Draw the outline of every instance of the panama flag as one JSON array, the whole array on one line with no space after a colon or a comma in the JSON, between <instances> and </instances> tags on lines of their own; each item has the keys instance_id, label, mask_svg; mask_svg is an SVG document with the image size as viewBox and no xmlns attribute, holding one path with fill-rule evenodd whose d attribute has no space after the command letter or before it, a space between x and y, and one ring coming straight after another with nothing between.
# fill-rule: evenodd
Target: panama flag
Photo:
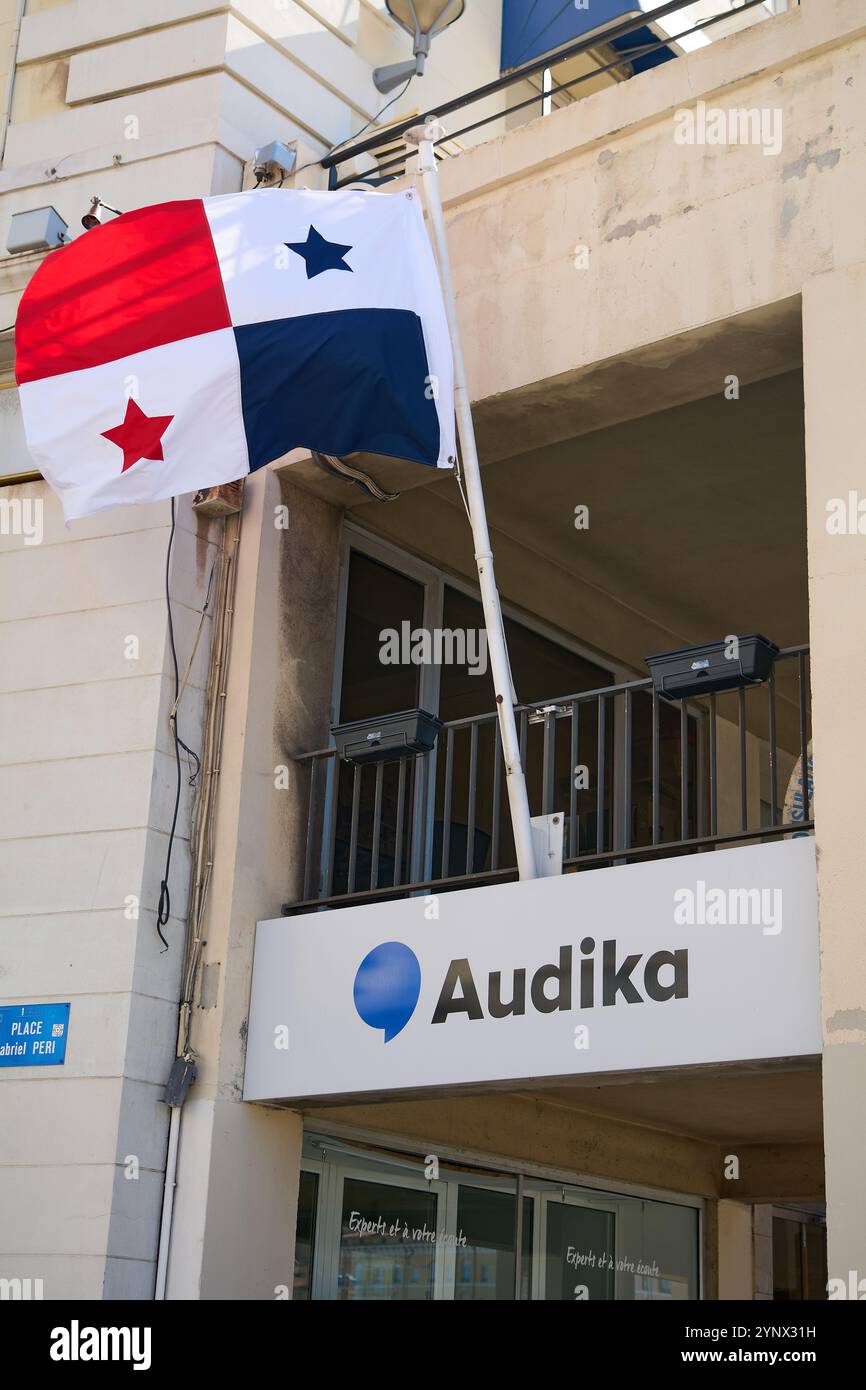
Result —
<instances>
[{"instance_id":1,"label":"panama flag","mask_svg":"<svg viewBox=\"0 0 866 1390\"><path fill-rule=\"evenodd\" d=\"M62 500L66 521L116 505L160 499L232 481L298 447L338 456L362 452L451 468L455 454L451 348L440 286L417 192L261 190L213 198L175 201L131 211L48 255L22 298L16 324L16 371L28 447L40 470Z\"/></svg>"}]
</instances>

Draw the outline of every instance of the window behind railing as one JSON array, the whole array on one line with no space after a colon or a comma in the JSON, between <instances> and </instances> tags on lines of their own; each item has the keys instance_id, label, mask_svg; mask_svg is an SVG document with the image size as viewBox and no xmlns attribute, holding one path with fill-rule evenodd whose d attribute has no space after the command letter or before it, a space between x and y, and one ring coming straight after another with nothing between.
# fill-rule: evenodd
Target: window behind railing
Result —
<instances>
[{"instance_id":1,"label":"window behind railing","mask_svg":"<svg viewBox=\"0 0 866 1390\"><path fill-rule=\"evenodd\" d=\"M515 686L522 698L516 712L531 813L563 815L565 868L600 867L811 829L811 783L793 775L811 765L808 648L790 648L781 652L768 682L746 689L684 702L659 697L649 678L617 682L609 667L514 615L505 621ZM479 599L429 566L403 558L411 573L381 558L390 549L359 540L346 554L347 579L334 711L336 721L383 717L418 705L444 721L433 754L362 766L342 762L331 747L301 759L310 768L310 803L302 902L333 901L515 877L515 858L493 687L487 667L458 660L429 664L403 659L383 661L383 632L416 633L437 627L460 634L482 626Z\"/></svg>"},{"instance_id":2,"label":"window behind railing","mask_svg":"<svg viewBox=\"0 0 866 1390\"><path fill-rule=\"evenodd\" d=\"M651 680L625 682L516 709L532 815L563 814L565 869L595 868L809 832L813 828L808 647L781 650L769 680L746 689L675 704L653 692ZM495 712L445 723L434 753L353 767L328 748L299 760L310 765L310 798L303 898L295 907L506 880L516 876L502 757Z\"/></svg>"},{"instance_id":3,"label":"window behind railing","mask_svg":"<svg viewBox=\"0 0 866 1390\"><path fill-rule=\"evenodd\" d=\"M502 807L501 762L498 752L494 689L482 641L466 643L474 661L443 660L431 666L409 660L383 661L383 633L407 634L400 653L410 658L415 635L423 631L484 637L483 613L479 599L430 572L417 579L355 547L349 550L342 653L334 718L340 723L380 716L420 705L447 723L441 754L422 775L419 767L385 763L380 777L372 767L357 775L344 763L335 772L335 816L333 892L356 891L358 885L383 887L414 878L483 873L515 862L510 822ZM590 690L612 683L611 670L516 619L505 618L514 685L526 702L541 701L549 690ZM542 730L528 717L522 733L530 794L535 803L543 799ZM564 806L574 776L570 745L560 739L552 771L554 794ZM583 733L588 779L597 777L597 731L594 711L587 711ZM584 845L596 842L594 794L583 788L578 795ZM613 771L613 727L605 729L607 778ZM612 782L603 814L609 844ZM450 766L445 755L446 745L453 751Z\"/></svg>"}]
</instances>

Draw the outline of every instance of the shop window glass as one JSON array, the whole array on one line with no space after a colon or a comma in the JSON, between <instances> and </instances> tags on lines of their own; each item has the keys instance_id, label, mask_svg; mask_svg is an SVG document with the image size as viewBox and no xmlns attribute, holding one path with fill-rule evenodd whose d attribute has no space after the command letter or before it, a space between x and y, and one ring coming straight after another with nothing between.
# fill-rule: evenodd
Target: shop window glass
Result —
<instances>
[{"instance_id":1,"label":"shop window glass","mask_svg":"<svg viewBox=\"0 0 866 1390\"><path fill-rule=\"evenodd\" d=\"M460 1185L458 1197L454 1289L454 1301L514 1300L515 1295L515 1252L516 1200L513 1194ZM530 1298L531 1280L533 1201L524 1198L521 1273L521 1298Z\"/></svg>"},{"instance_id":2,"label":"shop window glass","mask_svg":"<svg viewBox=\"0 0 866 1390\"><path fill-rule=\"evenodd\" d=\"M548 1201L546 1219L545 1297L548 1301L606 1301L615 1298L615 1219L613 1213L564 1202Z\"/></svg>"},{"instance_id":3,"label":"shop window glass","mask_svg":"<svg viewBox=\"0 0 866 1390\"><path fill-rule=\"evenodd\" d=\"M827 1267L827 1241L826 1226L819 1224L808 1224L804 1226L805 1242L805 1299L812 1301L824 1301L827 1297L828 1272Z\"/></svg>"},{"instance_id":4,"label":"shop window glass","mask_svg":"<svg viewBox=\"0 0 866 1390\"><path fill-rule=\"evenodd\" d=\"M309 1300L311 1295L316 1226L316 1213L319 1181L317 1173L304 1170L300 1176L295 1247L294 1285L292 1296L293 1300Z\"/></svg>"},{"instance_id":5,"label":"shop window glass","mask_svg":"<svg viewBox=\"0 0 866 1390\"><path fill-rule=\"evenodd\" d=\"M437 1225L437 1198L435 1193L412 1187L378 1183L347 1177L344 1182L343 1193L337 1298L341 1300L428 1300L433 1299Z\"/></svg>"},{"instance_id":6,"label":"shop window glass","mask_svg":"<svg viewBox=\"0 0 866 1390\"><path fill-rule=\"evenodd\" d=\"M827 1296L826 1226L816 1221L802 1222L790 1218L773 1216L773 1296L775 1301L824 1301Z\"/></svg>"},{"instance_id":7,"label":"shop window glass","mask_svg":"<svg viewBox=\"0 0 866 1390\"><path fill-rule=\"evenodd\" d=\"M798 1301L803 1299L802 1269L800 1248L801 1234L799 1223L783 1218L773 1218L773 1256L774 1300L781 1301Z\"/></svg>"},{"instance_id":8,"label":"shop window glass","mask_svg":"<svg viewBox=\"0 0 866 1390\"><path fill-rule=\"evenodd\" d=\"M623 1236L622 1267L618 1272L617 1298L660 1301L697 1299L698 1295L698 1261L699 1257L697 1219L694 1209L670 1203L637 1200L628 1204L634 1237L629 1246L626 1242L629 1231L628 1216L623 1212L621 1232Z\"/></svg>"},{"instance_id":9,"label":"shop window glass","mask_svg":"<svg viewBox=\"0 0 866 1390\"><path fill-rule=\"evenodd\" d=\"M316 1265L315 1296L328 1299L510 1301L515 1297L516 1197L513 1178L503 1174L497 1183L447 1161L434 1182L425 1181L425 1159L379 1155L368 1147L354 1155L318 1135L305 1138L305 1154L321 1163L324 1179L305 1171L301 1184L294 1297L311 1298ZM526 1174L524 1180L520 1298L555 1301L596 1300L695 1300L699 1298L699 1210L691 1205L555 1183ZM822 1224L800 1221L775 1223L791 1259L787 1297L826 1297L826 1259ZM324 1191L340 1194L338 1208L316 1217L316 1198ZM786 1268L777 1248L777 1284Z\"/></svg>"}]
</instances>

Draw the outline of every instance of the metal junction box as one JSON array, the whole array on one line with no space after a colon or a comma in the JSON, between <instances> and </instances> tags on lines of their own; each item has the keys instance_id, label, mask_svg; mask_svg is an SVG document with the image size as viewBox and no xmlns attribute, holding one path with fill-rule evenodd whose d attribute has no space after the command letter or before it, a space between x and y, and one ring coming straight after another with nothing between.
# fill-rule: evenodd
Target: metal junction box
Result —
<instances>
[{"instance_id":1,"label":"metal junction box","mask_svg":"<svg viewBox=\"0 0 866 1390\"><path fill-rule=\"evenodd\" d=\"M67 225L52 206L18 212L12 215L7 241L7 251L11 254L19 254L32 251L52 249L67 244Z\"/></svg>"}]
</instances>

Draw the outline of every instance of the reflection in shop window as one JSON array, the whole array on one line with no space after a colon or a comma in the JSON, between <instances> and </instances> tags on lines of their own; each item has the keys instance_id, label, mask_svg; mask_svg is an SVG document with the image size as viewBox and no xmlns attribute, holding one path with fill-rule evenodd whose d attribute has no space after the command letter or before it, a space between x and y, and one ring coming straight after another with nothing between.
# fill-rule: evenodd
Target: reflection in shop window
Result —
<instances>
[{"instance_id":1,"label":"reflection in shop window","mask_svg":"<svg viewBox=\"0 0 866 1390\"><path fill-rule=\"evenodd\" d=\"M508 1301L515 1299L516 1174L486 1170L482 1173L444 1158L435 1181L427 1180L425 1158L379 1154L368 1145L354 1153L346 1140L337 1151L326 1139L308 1134L304 1147L312 1169L304 1172L299 1203L294 1297L305 1299ZM700 1298L700 1204L603 1191L524 1174L519 1298L553 1301L675 1300ZM816 1257L811 1285L818 1288L823 1264ZM824 1229L815 1225L814 1234L820 1239Z\"/></svg>"},{"instance_id":2,"label":"reflection in shop window","mask_svg":"<svg viewBox=\"0 0 866 1390\"><path fill-rule=\"evenodd\" d=\"M547 1205L546 1233L545 1296L546 1301L606 1301L614 1299L616 1254L615 1239L615 1219L613 1213L594 1209L564 1201L549 1201Z\"/></svg>"},{"instance_id":3,"label":"reflection in shop window","mask_svg":"<svg viewBox=\"0 0 866 1390\"><path fill-rule=\"evenodd\" d=\"M777 1209L773 1217L773 1297L775 1301L824 1301L827 1296L827 1280L826 1227L820 1219L791 1210Z\"/></svg>"},{"instance_id":4,"label":"reflection in shop window","mask_svg":"<svg viewBox=\"0 0 866 1390\"><path fill-rule=\"evenodd\" d=\"M316 1172L302 1171L300 1175L295 1250L294 1284L292 1296L293 1300L307 1300L311 1298L314 1250L316 1229L316 1211L319 1180Z\"/></svg>"},{"instance_id":5,"label":"reflection in shop window","mask_svg":"<svg viewBox=\"0 0 866 1390\"><path fill-rule=\"evenodd\" d=\"M664 1301L694 1299L698 1297L698 1258L697 1223L694 1211L686 1207L658 1201L641 1200L630 1202L620 1218L624 1245L630 1265L619 1272L617 1298Z\"/></svg>"},{"instance_id":6,"label":"reflection in shop window","mask_svg":"<svg viewBox=\"0 0 866 1390\"><path fill-rule=\"evenodd\" d=\"M435 1193L409 1187L372 1182L346 1177L343 1190L340 1255L337 1298L341 1300L425 1300L433 1298L437 1224L437 1198Z\"/></svg>"},{"instance_id":7,"label":"reflection in shop window","mask_svg":"<svg viewBox=\"0 0 866 1390\"><path fill-rule=\"evenodd\" d=\"M516 1199L513 1194L461 1185L459 1189L457 1212L457 1233L466 1242L456 1246L454 1285L454 1301L514 1300L515 1294ZM524 1198L521 1274L521 1299L530 1298L532 1268L533 1206L531 1199Z\"/></svg>"},{"instance_id":8,"label":"reflection in shop window","mask_svg":"<svg viewBox=\"0 0 866 1390\"><path fill-rule=\"evenodd\" d=\"M599 1193L596 1206L586 1206L577 1189L567 1190L562 1200L546 1199L545 1300L574 1300L667 1301L698 1298L698 1224L696 1210L684 1205Z\"/></svg>"}]
</instances>

